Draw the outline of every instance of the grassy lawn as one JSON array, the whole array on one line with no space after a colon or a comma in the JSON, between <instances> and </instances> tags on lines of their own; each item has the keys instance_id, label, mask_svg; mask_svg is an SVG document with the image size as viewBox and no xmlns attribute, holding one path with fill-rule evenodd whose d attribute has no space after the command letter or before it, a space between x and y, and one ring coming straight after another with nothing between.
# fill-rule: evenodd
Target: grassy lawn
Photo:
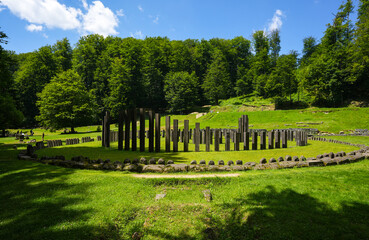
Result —
<instances>
[{"instance_id":1,"label":"grassy lawn","mask_svg":"<svg viewBox=\"0 0 369 240\"><path fill-rule=\"evenodd\" d=\"M269 159L273 157L277 159L280 156L285 157L286 155L295 156L315 157L320 154L343 151L348 152L359 149L357 147L325 142L309 141L309 146L296 147L295 142L289 142L289 147L285 149L237 151L233 151L233 144L231 147L231 151L224 151L224 143L220 147L221 151L217 152L214 151L209 152L205 152L205 145L201 144L200 152L194 152L194 144L189 144L189 152L183 152L183 144L179 144L179 152L166 152L162 151L158 153L149 153L147 148L146 152L132 151L119 151L116 142L111 144L111 148L105 148L101 147L101 142L95 142L51 148L48 148L37 151L38 156L49 156L64 155L68 160L72 157L81 155L93 159L109 159L113 161L122 161L127 158L132 160L132 159L144 157L147 159L153 158L162 158L166 160L172 160L176 163L190 163L193 159L198 161L203 159L207 161L212 160L216 162L219 160L229 161L227 160L242 160L245 162L259 162L262 157ZM164 140L161 141L162 150L165 147ZM148 146L148 142L146 142L146 146ZM213 146L210 147L213 150Z\"/></svg>"},{"instance_id":2,"label":"grassy lawn","mask_svg":"<svg viewBox=\"0 0 369 240\"><path fill-rule=\"evenodd\" d=\"M16 159L18 151L12 148L15 143L19 149L25 149L25 145L12 138L0 138L0 239L271 239L369 239L369 160L351 164L326 167L238 172L240 176L235 178L163 179L144 179L134 178L132 173L69 169ZM188 163L192 160L228 160L259 161L262 157L269 158L289 155L311 157L322 153L343 151L348 152L359 148L334 143L310 141L308 146L296 147L294 142L288 142L288 149L245 151L224 151L224 145L220 146L221 152L205 152L205 146L201 145L201 153L194 152L194 145L190 144L189 153L182 152L183 144L179 144L179 153L158 153L118 151L116 142L108 149L101 147L101 142L95 142L45 149L35 152L40 156L64 155L67 159L81 155L96 159L109 159L113 161L122 161L126 158L153 157L173 160L177 163ZM202 127L237 127L237 117L248 113L252 128L285 128L296 127L298 122L324 122L319 125L309 126L324 131L337 132L341 130L369 128L368 109L343 108L339 109L314 109L282 111L211 113L198 119L192 114L185 116L171 116L183 123L183 119L190 119L190 126L194 128L195 122L200 122ZM45 133L45 140L90 137L101 135L96 126L76 128L78 134L61 134L61 131L52 132L34 128L35 134L31 139L41 140L42 133ZM369 137L350 136L329 138L355 143L369 145ZM209 188L214 199L210 202L206 201L202 192ZM165 198L155 201L155 195L164 193ZM160 125L165 124L163 117ZM165 145L162 139L162 150Z\"/></svg>"},{"instance_id":3,"label":"grassy lawn","mask_svg":"<svg viewBox=\"0 0 369 240\"><path fill-rule=\"evenodd\" d=\"M140 236L144 239L334 239L369 239L369 160L352 164L327 167L242 172L239 178L163 179L138 179L122 172L111 172L68 169L31 162L16 160L17 152L8 145L1 145L0 162L0 239L136 239L132 236ZM206 189L211 189L213 201L207 202L201 193ZM155 195L166 192L166 198L155 201Z\"/></svg>"}]
</instances>

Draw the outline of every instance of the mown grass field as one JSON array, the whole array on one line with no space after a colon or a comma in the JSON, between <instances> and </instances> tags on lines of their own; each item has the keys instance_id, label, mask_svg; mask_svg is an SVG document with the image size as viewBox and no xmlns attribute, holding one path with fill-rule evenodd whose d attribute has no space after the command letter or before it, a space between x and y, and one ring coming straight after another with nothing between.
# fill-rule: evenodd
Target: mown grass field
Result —
<instances>
[{"instance_id":1,"label":"mown grass field","mask_svg":"<svg viewBox=\"0 0 369 240\"><path fill-rule=\"evenodd\" d=\"M241 172L239 178L162 179L138 179L127 173L68 169L26 161L15 160L17 151L8 146L1 145L0 162L0 239L136 239L140 236L144 239L369 239L369 160L352 164L327 167ZM201 193L209 188L213 196L213 201L207 202ZM155 195L167 193L165 198L155 201Z\"/></svg>"},{"instance_id":2,"label":"mown grass field","mask_svg":"<svg viewBox=\"0 0 369 240\"><path fill-rule=\"evenodd\" d=\"M34 162L17 160L16 156L19 150L25 149L25 144L21 144L13 138L0 138L0 239L369 239L369 161L337 166L294 169L236 172L241 176L234 178L214 178L206 177L195 179L138 179L129 173L121 172L68 169ZM35 152L40 156L64 155L68 158L79 155L88 156L93 159L107 159L122 161L126 158L132 159L138 157L162 157L167 160L171 159L178 163L194 160L229 160L258 161L263 157L269 158L289 155L310 157L322 153L344 151L348 152L359 148L339 144L310 141L308 146L298 147L290 141L287 149L218 152L194 152L192 143L188 153L156 153L124 151L117 151L117 143L113 143L110 149L101 148L101 142L94 142L46 149ZM247 113L254 128L284 128L295 127L297 122L324 122L316 127L321 130L335 132L347 129L368 128L368 109L344 109L321 110L252 112ZM195 121L199 121L202 127L235 127L242 112L211 113L196 120L194 114L186 116L173 116L183 123L183 119L190 119L190 126L194 126ZM97 126L77 128L78 134L64 134L37 129L32 139L40 140L43 131L46 139L80 138L84 136L96 137L102 132L96 132ZM369 137L336 136L330 137L338 140L369 145ZM214 199L210 202L206 201L202 192L209 188ZM155 201L155 195L166 193L165 198ZM14 144L18 145L18 151L13 148ZM185 173L192 176L197 173Z\"/></svg>"}]
</instances>

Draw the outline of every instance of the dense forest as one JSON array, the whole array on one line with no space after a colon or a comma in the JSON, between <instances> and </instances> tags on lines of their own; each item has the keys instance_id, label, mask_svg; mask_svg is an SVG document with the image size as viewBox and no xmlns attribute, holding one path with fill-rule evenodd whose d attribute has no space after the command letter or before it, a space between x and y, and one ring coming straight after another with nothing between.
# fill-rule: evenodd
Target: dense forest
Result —
<instances>
[{"instance_id":1,"label":"dense forest","mask_svg":"<svg viewBox=\"0 0 369 240\"><path fill-rule=\"evenodd\" d=\"M303 38L303 52L292 51L288 54L280 55L280 31L269 32L255 31L250 41L241 36L229 40L216 38L208 40L200 40L188 39L183 41L173 40L163 37L148 37L144 40L132 38L104 37L95 34L81 37L73 48L67 39L58 40L53 46L44 46L33 52L20 54L5 50L7 36L2 31L0 37L0 72L1 90L0 103L1 107L0 122L2 129L15 125L28 126L41 125L52 128L71 127L99 122L103 112L109 109L113 117L117 116L119 110L131 107L145 107L163 111L187 113L195 106L207 104L217 104L219 100L237 96L250 95L272 98L278 107L313 106L340 107L352 100L369 100L369 0L361 0L357 10L358 19L350 19L354 9L352 0L347 0L340 6L331 23L327 25L324 35L320 40L310 37Z\"/></svg>"}]
</instances>

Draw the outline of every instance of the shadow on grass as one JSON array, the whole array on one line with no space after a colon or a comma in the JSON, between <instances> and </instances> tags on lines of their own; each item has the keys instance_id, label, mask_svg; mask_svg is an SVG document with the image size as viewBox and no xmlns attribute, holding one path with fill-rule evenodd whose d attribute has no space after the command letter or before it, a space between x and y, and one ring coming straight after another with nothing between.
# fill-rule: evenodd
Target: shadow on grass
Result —
<instances>
[{"instance_id":1,"label":"shadow on grass","mask_svg":"<svg viewBox=\"0 0 369 240\"><path fill-rule=\"evenodd\" d=\"M2 145L0 157L0 239L97 239L116 238L116 232L108 225L105 227L98 227L89 225L83 222L93 215L93 210L87 207L82 207L78 208L78 204L82 203L86 192L89 188L89 184L83 183L73 184L67 181L76 170L60 168L26 161L15 160L15 151L4 150Z\"/></svg>"},{"instance_id":2,"label":"shadow on grass","mask_svg":"<svg viewBox=\"0 0 369 240\"><path fill-rule=\"evenodd\" d=\"M35 152L40 156L53 156L62 155L66 157L66 159L70 159L75 156L82 156L97 160L98 159L102 159L104 160L109 159L113 161L122 161L127 158L131 160L136 159L134 158L140 159L142 156L148 160L152 158L164 158L168 160L172 160L177 163L187 162L188 160L185 158L177 156L180 153L172 152L152 152L144 151L146 152L132 151L121 151L116 148L93 147L87 146L85 147L80 146L76 147L71 147L63 148L65 147L55 148L46 148Z\"/></svg>"},{"instance_id":3,"label":"shadow on grass","mask_svg":"<svg viewBox=\"0 0 369 240\"><path fill-rule=\"evenodd\" d=\"M321 202L307 194L301 194L291 189L286 189L278 192L274 187L270 186L265 190L255 193L249 195L244 198L234 199L233 203L225 203L217 205L213 205L212 210L207 210L200 216L198 221L202 221L198 236L194 237L185 232L181 232L177 234L172 234L150 228L147 233L160 239L253 239L369 239L369 205L356 202L343 202L338 209L333 209L325 203Z\"/></svg>"}]
</instances>

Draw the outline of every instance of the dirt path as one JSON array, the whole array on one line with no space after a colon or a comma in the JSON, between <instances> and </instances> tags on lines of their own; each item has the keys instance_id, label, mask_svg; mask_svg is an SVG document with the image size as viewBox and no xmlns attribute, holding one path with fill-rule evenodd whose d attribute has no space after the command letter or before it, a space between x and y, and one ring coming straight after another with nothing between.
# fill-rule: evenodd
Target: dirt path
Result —
<instances>
[{"instance_id":1,"label":"dirt path","mask_svg":"<svg viewBox=\"0 0 369 240\"><path fill-rule=\"evenodd\" d=\"M232 174L205 174L187 175L179 175L161 174L134 174L131 176L138 178L207 178L226 177L239 177L240 174L234 173L230 173Z\"/></svg>"}]
</instances>

